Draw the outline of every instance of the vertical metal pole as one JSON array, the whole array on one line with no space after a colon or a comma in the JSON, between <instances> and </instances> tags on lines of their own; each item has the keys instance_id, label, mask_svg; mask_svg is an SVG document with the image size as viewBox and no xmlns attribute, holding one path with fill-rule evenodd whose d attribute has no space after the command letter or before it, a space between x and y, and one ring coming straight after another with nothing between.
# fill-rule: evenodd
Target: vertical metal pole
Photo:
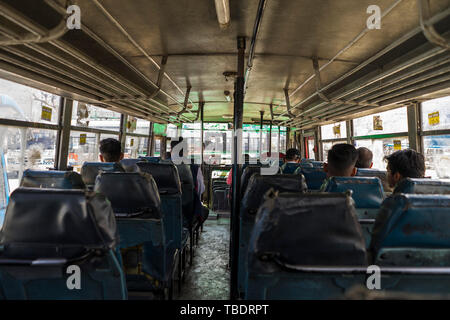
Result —
<instances>
[{"instance_id":1,"label":"vertical metal pole","mask_svg":"<svg viewBox=\"0 0 450 320\"><path fill-rule=\"evenodd\" d=\"M287 127L286 130L286 151L291 148L290 143L291 143L290 138L290 127Z\"/></svg>"},{"instance_id":2,"label":"vertical metal pole","mask_svg":"<svg viewBox=\"0 0 450 320\"><path fill-rule=\"evenodd\" d=\"M230 262L231 267L230 288L230 299L235 300L239 297L238 282L237 284L238 276L239 236L239 219L241 192L240 187L241 179L241 165L237 162L241 157L241 141L237 141L242 138L243 113L244 91L244 70L245 48L245 37L238 37L237 41L238 53L238 64L237 68L238 74L235 84L234 101L234 117L233 136L234 140L233 144L232 189L231 231L230 244L231 251Z\"/></svg>"},{"instance_id":3,"label":"vertical metal pole","mask_svg":"<svg viewBox=\"0 0 450 320\"><path fill-rule=\"evenodd\" d=\"M279 124L278 127L278 135L277 148L277 152L280 153L281 151L281 144L280 146L281 140L281 130Z\"/></svg>"},{"instance_id":4,"label":"vertical metal pole","mask_svg":"<svg viewBox=\"0 0 450 320\"><path fill-rule=\"evenodd\" d=\"M260 131L259 148L259 157L261 157L263 150L262 136L263 134L263 121L264 111L260 111Z\"/></svg>"},{"instance_id":5,"label":"vertical metal pole","mask_svg":"<svg viewBox=\"0 0 450 320\"><path fill-rule=\"evenodd\" d=\"M351 120L347 120L346 123L346 129L347 143L353 145L354 145L353 136L353 121Z\"/></svg>"},{"instance_id":6,"label":"vertical metal pole","mask_svg":"<svg viewBox=\"0 0 450 320\"><path fill-rule=\"evenodd\" d=\"M298 140L300 141L299 146L301 150L302 154L304 158L309 158L309 154L308 147L307 143L305 141L304 130L301 130L297 136L296 142L298 143L297 139ZM297 130L296 132L298 132Z\"/></svg>"},{"instance_id":7,"label":"vertical metal pole","mask_svg":"<svg viewBox=\"0 0 450 320\"><path fill-rule=\"evenodd\" d=\"M271 155L272 148L271 141L272 143L271 137L272 139L272 120L270 120L269 132L268 143L269 144L268 149L269 154Z\"/></svg>"},{"instance_id":8,"label":"vertical metal pole","mask_svg":"<svg viewBox=\"0 0 450 320\"><path fill-rule=\"evenodd\" d=\"M59 105L58 110L59 111L58 124L60 128L58 129L56 141L56 151L54 163L54 168L57 169L59 164L59 155L61 146L61 142L62 132L64 125L63 117L64 103L65 98L64 97L60 97Z\"/></svg>"},{"instance_id":9,"label":"vertical metal pole","mask_svg":"<svg viewBox=\"0 0 450 320\"><path fill-rule=\"evenodd\" d=\"M420 125L419 122L419 107L418 103L414 103L414 104L407 107L408 129L409 148L414 150L418 152L422 152L421 151L419 132Z\"/></svg>"},{"instance_id":10,"label":"vertical metal pole","mask_svg":"<svg viewBox=\"0 0 450 320\"><path fill-rule=\"evenodd\" d=\"M315 141L314 139L315 151L315 160L320 161L324 160L323 159L322 149L321 134L320 126L316 126L314 131L314 135Z\"/></svg>"},{"instance_id":11,"label":"vertical metal pole","mask_svg":"<svg viewBox=\"0 0 450 320\"><path fill-rule=\"evenodd\" d=\"M201 126L201 164L205 163L204 162L204 150L203 146L204 142L204 102L200 102L202 103L198 106L202 109L200 110Z\"/></svg>"},{"instance_id":12,"label":"vertical metal pole","mask_svg":"<svg viewBox=\"0 0 450 320\"><path fill-rule=\"evenodd\" d=\"M150 122L149 127L149 132L147 146L147 156L153 156L154 135L154 123L152 122Z\"/></svg>"},{"instance_id":13,"label":"vertical metal pole","mask_svg":"<svg viewBox=\"0 0 450 320\"><path fill-rule=\"evenodd\" d=\"M63 124L61 132L61 137L59 143L60 144L58 157L57 169L63 171L67 170L68 155L70 138L70 131L72 114L73 104L73 100L68 99L64 99L64 103L62 111L63 115L62 116Z\"/></svg>"},{"instance_id":14,"label":"vertical metal pole","mask_svg":"<svg viewBox=\"0 0 450 320\"><path fill-rule=\"evenodd\" d=\"M123 153L125 149L126 140L126 136L127 126L128 116L125 114L121 114L120 124L119 139L120 143L121 141L121 147Z\"/></svg>"}]
</instances>

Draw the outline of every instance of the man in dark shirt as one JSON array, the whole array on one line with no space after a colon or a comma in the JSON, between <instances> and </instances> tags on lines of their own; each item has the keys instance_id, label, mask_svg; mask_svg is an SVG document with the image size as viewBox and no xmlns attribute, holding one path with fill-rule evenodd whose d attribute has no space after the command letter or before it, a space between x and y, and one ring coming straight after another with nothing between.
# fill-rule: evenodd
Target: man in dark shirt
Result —
<instances>
[{"instance_id":1,"label":"man in dark shirt","mask_svg":"<svg viewBox=\"0 0 450 320\"><path fill-rule=\"evenodd\" d=\"M320 189L321 192L325 191L328 184L330 178L335 176L342 177L346 177L355 176L357 171L355 165L358 158L358 153L355 147L349 144L342 143L340 144L335 144L328 152L327 162L324 165L324 170L327 174L327 178L322 185Z\"/></svg>"},{"instance_id":2,"label":"man in dark shirt","mask_svg":"<svg viewBox=\"0 0 450 320\"><path fill-rule=\"evenodd\" d=\"M384 158L387 160L387 179L390 187L395 188L399 182L405 178L423 178L425 174L425 163L423 155L411 149L404 150L400 150ZM379 236L385 226L386 222L389 218L390 211L383 207L382 207L376 218L372 234L371 249L372 252L376 252L379 248ZM394 194L397 191L394 189Z\"/></svg>"}]
</instances>

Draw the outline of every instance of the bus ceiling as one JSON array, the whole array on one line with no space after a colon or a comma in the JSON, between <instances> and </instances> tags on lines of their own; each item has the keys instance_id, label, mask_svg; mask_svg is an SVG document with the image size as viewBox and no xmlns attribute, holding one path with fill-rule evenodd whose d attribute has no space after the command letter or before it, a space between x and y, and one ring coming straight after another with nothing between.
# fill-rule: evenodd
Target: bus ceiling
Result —
<instances>
[{"instance_id":1,"label":"bus ceiling","mask_svg":"<svg viewBox=\"0 0 450 320\"><path fill-rule=\"evenodd\" d=\"M240 35L247 38L245 76L244 123L260 122L260 111L264 111L263 121L271 121L275 124L304 129L396 107L412 102L450 94L450 54L449 50L450 24L450 0L377 0L379 20L371 21L374 10L371 0L316 1L308 0L287 1L283 0L212 1L144 0L117 1L77 0L80 26L76 27L76 9L68 10L66 0L0 0L0 76L84 102L161 123L198 121L201 105L204 109L204 121L229 122L233 111L233 97L237 58L236 40Z\"/></svg>"}]
</instances>

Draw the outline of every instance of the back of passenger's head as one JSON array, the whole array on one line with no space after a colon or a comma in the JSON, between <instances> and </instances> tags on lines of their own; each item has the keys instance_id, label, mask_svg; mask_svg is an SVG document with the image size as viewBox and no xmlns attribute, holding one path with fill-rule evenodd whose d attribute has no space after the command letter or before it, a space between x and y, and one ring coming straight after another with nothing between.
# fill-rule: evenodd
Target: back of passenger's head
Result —
<instances>
[{"instance_id":1,"label":"back of passenger's head","mask_svg":"<svg viewBox=\"0 0 450 320\"><path fill-rule=\"evenodd\" d=\"M100 153L100 160L103 162L118 162L123 159L123 155L120 141L116 139L112 138L107 138L100 141L100 147L99 145Z\"/></svg>"},{"instance_id":2,"label":"back of passenger's head","mask_svg":"<svg viewBox=\"0 0 450 320\"><path fill-rule=\"evenodd\" d=\"M295 161L301 158L301 154L299 150L295 148L290 148L292 149L288 149L286 152L285 160L288 161Z\"/></svg>"},{"instance_id":3,"label":"back of passenger's head","mask_svg":"<svg viewBox=\"0 0 450 320\"><path fill-rule=\"evenodd\" d=\"M358 158L358 153L355 147L349 144L335 144L328 152L328 162L324 164L324 170L327 174L328 177L337 176L353 176L356 174L356 170L355 165Z\"/></svg>"},{"instance_id":4,"label":"back of passenger's head","mask_svg":"<svg viewBox=\"0 0 450 320\"><path fill-rule=\"evenodd\" d=\"M391 187L395 186L397 182L404 178L423 178L425 174L425 161L423 155L411 149L406 149L397 151L390 155L385 157L385 159L389 163L387 164L388 178Z\"/></svg>"},{"instance_id":5,"label":"back of passenger's head","mask_svg":"<svg viewBox=\"0 0 450 320\"><path fill-rule=\"evenodd\" d=\"M367 148L363 147L361 147L357 149L358 153L358 159L356 163L355 167L360 168L371 168L373 164L373 155L372 151Z\"/></svg>"}]
</instances>

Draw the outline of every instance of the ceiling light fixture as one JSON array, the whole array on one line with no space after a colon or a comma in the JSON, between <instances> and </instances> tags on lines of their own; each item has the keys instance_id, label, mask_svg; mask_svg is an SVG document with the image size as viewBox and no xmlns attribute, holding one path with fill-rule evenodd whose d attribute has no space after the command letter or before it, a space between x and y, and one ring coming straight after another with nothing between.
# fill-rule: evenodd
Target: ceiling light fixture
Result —
<instances>
[{"instance_id":1,"label":"ceiling light fixture","mask_svg":"<svg viewBox=\"0 0 450 320\"><path fill-rule=\"evenodd\" d=\"M229 0L215 0L216 13L220 27L223 31L225 29L229 26L230 22L230 15Z\"/></svg>"}]
</instances>

